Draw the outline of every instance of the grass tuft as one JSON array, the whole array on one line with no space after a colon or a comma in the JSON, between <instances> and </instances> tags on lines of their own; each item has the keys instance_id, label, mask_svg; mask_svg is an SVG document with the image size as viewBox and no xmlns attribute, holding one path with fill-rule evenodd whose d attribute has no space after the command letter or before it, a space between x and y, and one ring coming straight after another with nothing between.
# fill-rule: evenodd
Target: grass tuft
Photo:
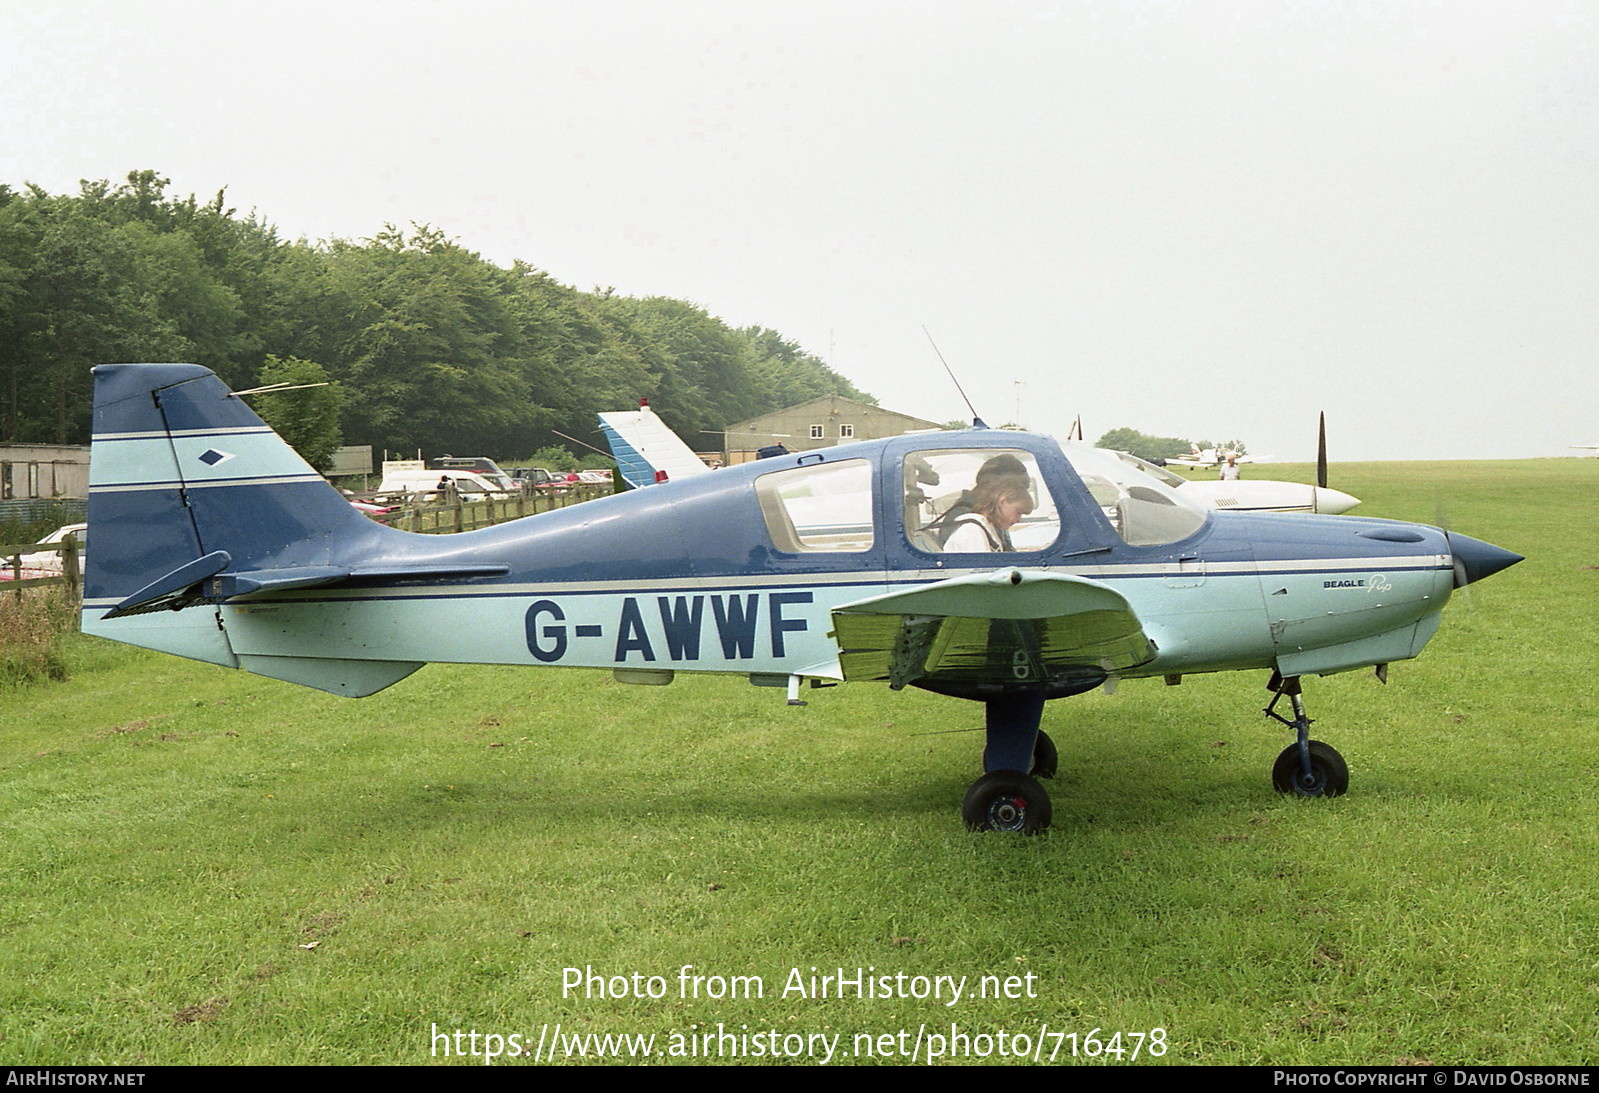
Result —
<instances>
[{"instance_id":1,"label":"grass tuft","mask_svg":"<svg viewBox=\"0 0 1599 1093\"><path fill-rule=\"evenodd\" d=\"M0 690L51 681L65 680L70 673L69 637L77 626L76 602L61 590L46 587L42 589L0 590Z\"/></svg>"}]
</instances>

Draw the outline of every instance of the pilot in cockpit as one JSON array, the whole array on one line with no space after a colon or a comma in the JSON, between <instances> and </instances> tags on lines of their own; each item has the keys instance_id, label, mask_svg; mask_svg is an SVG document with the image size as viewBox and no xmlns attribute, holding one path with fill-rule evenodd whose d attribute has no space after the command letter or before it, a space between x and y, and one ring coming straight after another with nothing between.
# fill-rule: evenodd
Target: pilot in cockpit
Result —
<instances>
[{"instance_id":1,"label":"pilot in cockpit","mask_svg":"<svg viewBox=\"0 0 1599 1093\"><path fill-rule=\"evenodd\" d=\"M1026 467L1018 457L1009 453L1003 453L987 459L976 473L973 489L962 492L961 496L929 526L929 530L935 532L941 545L946 549L949 540L955 533L960 517L976 511L974 499L987 483L1001 479L1008 479L1021 485L1024 490L1031 492L1031 479Z\"/></svg>"},{"instance_id":2,"label":"pilot in cockpit","mask_svg":"<svg viewBox=\"0 0 1599 1093\"><path fill-rule=\"evenodd\" d=\"M1013 552L1017 549L1010 538L1010 530L1035 508L1025 475L1009 474L980 479L966 497L970 499L970 510L950 520L951 531L943 544L944 551L951 553L992 552Z\"/></svg>"}]
</instances>

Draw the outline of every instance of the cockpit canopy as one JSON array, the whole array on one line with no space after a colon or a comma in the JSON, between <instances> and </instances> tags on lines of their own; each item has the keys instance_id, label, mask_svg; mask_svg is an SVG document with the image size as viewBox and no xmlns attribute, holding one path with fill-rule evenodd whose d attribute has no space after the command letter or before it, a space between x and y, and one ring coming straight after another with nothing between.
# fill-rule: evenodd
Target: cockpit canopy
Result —
<instances>
[{"instance_id":1,"label":"cockpit canopy","mask_svg":"<svg viewBox=\"0 0 1599 1093\"><path fill-rule=\"evenodd\" d=\"M1164 545L1191 536L1205 524L1209 510L1183 496L1176 490L1133 463L1122 459L1115 453L1079 444L1068 443L1062 446L1064 454L1119 536L1131 546Z\"/></svg>"},{"instance_id":2,"label":"cockpit canopy","mask_svg":"<svg viewBox=\"0 0 1599 1093\"><path fill-rule=\"evenodd\" d=\"M1015 446L978 446L962 434L949 434L949 443L939 446L928 437L920 446L887 450L882 463L864 458L802 457L802 463L757 477L754 488L772 545L784 554L862 554L900 538L916 554L1042 554L1063 540L1063 529L1084 540L1103 542L1103 531L1079 525L1096 507L1120 539L1133 546L1160 546L1191 536L1205 524L1209 510L1189 500L1131 459L1083 445L1067 444L1060 448L1076 477L1067 472L1050 440L1018 436ZM889 492L881 509L874 502L874 482ZM899 528L877 527L879 519L898 517Z\"/></svg>"}]
</instances>

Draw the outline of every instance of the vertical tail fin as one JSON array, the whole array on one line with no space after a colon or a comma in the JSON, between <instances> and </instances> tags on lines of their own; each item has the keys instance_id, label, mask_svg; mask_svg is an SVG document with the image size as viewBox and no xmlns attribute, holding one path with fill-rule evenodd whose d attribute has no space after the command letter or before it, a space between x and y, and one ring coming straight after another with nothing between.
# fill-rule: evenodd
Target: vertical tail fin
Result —
<instances>
[{"instance_id":1,"label":"vertical tail fin","mask_svg":"<svg viewBox=\"0 0 1599 1093\"><path fill-rule=\"evenodd\" d=\"M708 468L685 442L651 411L646 403L639 411L599 413L601 427L624 479L634 488L669 480L675 481L707 472Z\"/></svg>"},{"instance_id":2,"label":"vertical tail fin","mask_svg":"<svg viewBox=\"0 0 1599 1093\"><path fill-rule=\"evenodd\" d=\"M100 602L127 596L180 566L223 550L238 568L255 568L270 558L276 566L328 564L335 531L366 537L375 528L209 370L186 364L121 365L95 367L94 443L91 454L89 524L101 548L86 584L86 601Z\"/></svg>"},{"instance_id":3,"label":"vertical tail fin","mask_svg":"<svg viewBox=\"0 0 1599 1093\"><path fill-rule=\"evenodd\" d=\"M184 364L120 364L95 367L94 434L90 469L89 533L98 547L85 576L84 631L234 667L239 665L215 611L155 612L156 607L198 602L179 599L185 590L229 567L237 570L329 564L331 551L369 540L379 527L359 514L309 465L206 368ZM108 611L137 599L153 612L133 618L107 618Z\"/></svg>"}]
</instances>

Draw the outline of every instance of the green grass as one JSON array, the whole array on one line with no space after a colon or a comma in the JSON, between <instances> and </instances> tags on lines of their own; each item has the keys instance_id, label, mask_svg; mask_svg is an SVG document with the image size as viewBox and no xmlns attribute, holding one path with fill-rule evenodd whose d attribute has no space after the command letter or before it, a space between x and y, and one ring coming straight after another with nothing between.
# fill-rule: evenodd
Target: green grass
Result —
<instances>
[{"instance_id":1,"label":"green grass","mask_svg":"<svg viewBox=\"0 0 1599 1093\"><path fill-rule=\"evenodd\" d=\"M66 679L70 671L71 651L77 626L78 602L76 595L69 596L60 586L17 588L0 584L0 692L37 682Z\"/></svg>"},{"instance_id":2,"label":"green grass","mask_svg":"<svg viewBox=\"0 0 1599 1093\"><path fill-rule=\"evenodd\" d=\"M979 706L863 685L809 692L803 710L735 679L689 676L666 688L624 688L601 673L433 666L379 696L351 702L248 675L77 638L69 682L0 689L0 1064L431 1063L431 1027L536 1037L544 1024L585 1032L670 1034L721 1023L733 1032L857 1034L959 1028L970 1034L1166 1030L1166 1063L1594 1063L1599 1048L1599 908L1593 607L1599 592L1599 464L1554 460L1483 464L1375 464L1338 467L1336 485L1366 499L1360 513L1435 522L1440 497L1457 529L1529 555L1527 562L1470 589L1420 660L1394 666L1386 687L1364 672L1306 681L1314 731L1349 759L1351 794L1327 802L1277 798L1267 771L1289 734L1263 718L1265 673L1189 677L1176 689L1148 680L1050 705L1044 717L1062 752L1052 832L1035 840L967 834L956 813L981 745ZM1035 997L960 1001L781 997L791 968L935 976L1035 976ZM662 975L665 999L562 997L562 969L589 966L602 975ZM685 964L706 975L762 977L764 999L681 999L677 975Z\"/></svg>"}]
</instances>

